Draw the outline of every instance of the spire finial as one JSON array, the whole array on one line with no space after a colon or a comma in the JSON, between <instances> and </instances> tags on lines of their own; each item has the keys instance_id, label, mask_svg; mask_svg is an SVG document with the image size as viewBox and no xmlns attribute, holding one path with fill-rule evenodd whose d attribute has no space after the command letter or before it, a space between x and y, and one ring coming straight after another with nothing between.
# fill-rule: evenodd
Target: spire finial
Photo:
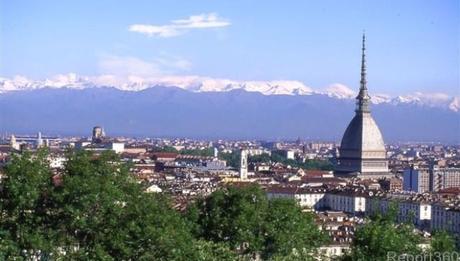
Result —
<instances>
[{"instance_id":1,"label":"spire finial","mask_svg":"<svg viewBox=\"0 0 460 261\"><path fill-rule=\"evenodd\" d=\"M366 39L365 35L365 31L363 29L362 44L362 52L361 69L361 73L360 86L359 93L357 97L357 106L358 104L356 111L359 112L369 112L369 102L370 98L367 91L366 69L366 60L365 49L366 51L365 44Z\"/></svg>"},{"instance_id":2,"label":"spire finial","mask_svg":"<svg viewBox=\"0 0 460 261\"><path fill-rule=\"evenodd\" d=\"M365 44L366 36L365 38L365 33L363 30L362 47L362 59L361 70L361 74L360 89L367 89L366 70L366 64L365 49L366 51Z\"/></svg>"}]
</instances>

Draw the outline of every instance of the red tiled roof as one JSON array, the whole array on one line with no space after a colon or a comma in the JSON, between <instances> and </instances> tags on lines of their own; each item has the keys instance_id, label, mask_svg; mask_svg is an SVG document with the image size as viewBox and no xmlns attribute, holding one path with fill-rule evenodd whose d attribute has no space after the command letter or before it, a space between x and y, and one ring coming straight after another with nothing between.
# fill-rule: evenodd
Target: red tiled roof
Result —
<instances>
[{"instance_id":1,"label":"red tiled roof","mask_svg":"<svg viewBox=\"0 0 460 261\"><path fill-rule=\"evenodd\" d=\"M307 176L308 175L301 177L301 181L305 183L341 183L345 182L346 184L346 181L340 178L330 177L325 178L321 177L315 177Z\"/></svg>"},{"instance_id":2,"label":"red tiled roof","mask_svg":"<svg viewBox=\"0 0 460 261\"><path fill-rule=\"evenodd\" d=\"M449 194L460 195L460 187L451 187L453 188L449 188L443 189L438 191L437 193L442 194Z\"/></svg>"},{"instance_id":3,"label":"red tiled roof","mask_svg":"<svg viewBox=\"0 0 460 261\"><path fill-rule=\"evenodd\" d=\"M307 176L313 177L311 176L319 177L323 177L321 176L329 174L329 171L317 170L306 170L305 173L306 171L306 176Z\"/></svg>"},{"instance_id":4,"label":"red tiled roof","mask_svg":"<svg viewBox=\"0 0 460 261\"><path fill-rule=\"evenodd\" d=\"M176 158L178 154L173 152L154 152L150 155L152 155L152 157L159 158Z\"/></svg>"}]
</instances>

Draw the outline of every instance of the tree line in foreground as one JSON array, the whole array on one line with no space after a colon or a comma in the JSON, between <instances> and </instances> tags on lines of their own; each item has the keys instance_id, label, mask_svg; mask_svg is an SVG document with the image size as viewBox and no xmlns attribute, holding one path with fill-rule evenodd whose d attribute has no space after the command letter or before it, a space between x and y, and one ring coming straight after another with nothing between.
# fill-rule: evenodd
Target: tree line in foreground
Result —
<instances>
[{"instance_id":1,"label":"tree line in foreground","mask_svg":"<svg viewBox=\"0 0 460 261\"><path fill-rule=\"evenodd\" d=\"M256 185L240 187L225 187L191 204L183 214L171 208L170 200L166 195L144 193L143 188L129 173L129 164L121 163L115 154L107 153L97 156L85 151L69 151L64 170L58 176L49 168L47 151L42 150L33 154L27 152L13 157L12 161L2 170L3 174L0 193L0 260L29 260L33 258L41 260L244 260L256 257L266 260L310 260L319 255L318 248L328 242L328 237L318 229L313 214L303 212L295 201L284 199L268 200L263 190ZM417 246L421 238L413 233L409 224L405 227L397 226L387 217L380 217L358 229L352 251L344 258L348 260L378 260L390 250L400 253L417 253L422 250ZM432 242L432 250L454 251L452 237L444 233L440 233Z\"/></svg>"}]
</instances>

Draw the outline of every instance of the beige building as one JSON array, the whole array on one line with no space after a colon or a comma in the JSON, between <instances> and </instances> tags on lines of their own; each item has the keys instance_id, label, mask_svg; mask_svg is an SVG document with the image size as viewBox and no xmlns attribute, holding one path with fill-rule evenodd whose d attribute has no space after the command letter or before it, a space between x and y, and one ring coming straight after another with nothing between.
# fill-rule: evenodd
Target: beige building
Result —
<instances>
[{"instance_id":1,"label":"beige building","mask_svg":"<svg viewBox=\"0 0 460 261\"><path fill-rule=\"evenodd\" d=\"M316 209L320 209L326 206L325 197L325 190L321 189L314 189L294 187L290 187L272 186L267 189L267 195L268 199L279 198L286 198L295 199L301 207L305 208Z\"/></svg>"},{"instance_id":2,"label":"beige building","mask_svg":"<svg viewBox=\"0 0 460 261\"><path fill-rule=\"evenodd\" d=\"M431 173L430 172L432 181L431 191L436 192L440 190L455 187L460 187L460 168L448 168L450 167L445 168L437 167L439 166L435 165L430 169Z\"/></svg>"}]
</instances>

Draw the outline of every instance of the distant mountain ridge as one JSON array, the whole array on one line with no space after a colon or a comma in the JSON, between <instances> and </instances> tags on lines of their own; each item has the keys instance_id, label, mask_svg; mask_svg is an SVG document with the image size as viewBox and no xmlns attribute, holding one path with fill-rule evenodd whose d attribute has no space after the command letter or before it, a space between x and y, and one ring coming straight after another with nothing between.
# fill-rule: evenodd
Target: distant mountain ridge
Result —
<instances>
[{"instance_id":1,"label":"distant mountain ridge","mask_svg":"<svg viewBox=\"0 0 460 261\"><path fill-rule=\"evenodd\" d=\"M8 91L0 93L0 132L34 133L40 130L44 133L70 135L88 135L92 126L101 125L105 127L109 135L158 136L173 136L207 138L249 138L272 139L294 139L298 137L306 139L340 140L345 129L354 114L354 100L347 98L337 98L327 94L312 93L308 95L265 95L259 92L249 92L242 88L225 91L196 92L177 87L157 86L136 91L128 91L110 87L100 87L88 86L84 88L63 87L55 88L32 88L25 91ZM381 102L372 106L373 115L382 132L386 142L397 141L427 141L460 142L460 113L446 108L421 105L416 102L403 103Z\"/></svg>"},{"instance_id":2,"label":"distant mountain ridge","mask_svg":"<svg viewBox=\"0 0 460 261\"><path fill-rule=\"evenodd\" d=\"M329 86L323 90L314 90L303 83L299 81L235 81L224 79L216 79L207 77L191 76L166 76L150 78L131 76L122 78L111 75L104 75L92 77L79 76L73 73L68 74L57 75L50 79L40 80L30 80L24 77L17 76L12 79L4 78L0 78L0 93L4 93L14 91L24 91L41 89L46 88L61 88L82 89L106 87L113 87L120 90L127 91L140 91L155 87L168 87L172 86L192 92L227 92L237 90L243 90L249 92L256 92L265 95L309 95L320 94L339 99L351 99L356 96L356 92L345 85L336 83ZM456 112L460 111L460 96L451 96L441 93L425 93L417 92L412 94L393 97L383 94L372 94L372 102L375 104L387 103L395 105L404 104L410 104L447 109Z\"/></svg>"}]
</instances>

